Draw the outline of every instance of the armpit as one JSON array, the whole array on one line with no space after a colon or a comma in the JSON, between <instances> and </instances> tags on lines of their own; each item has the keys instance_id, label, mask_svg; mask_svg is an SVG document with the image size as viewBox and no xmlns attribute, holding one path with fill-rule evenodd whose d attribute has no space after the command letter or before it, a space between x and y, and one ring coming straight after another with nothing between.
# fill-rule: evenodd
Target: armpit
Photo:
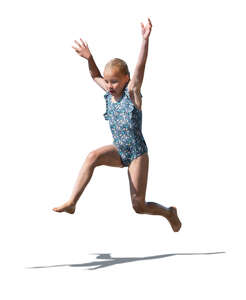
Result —
<instances>
[{"instance_id":1,"label":"armpit","mask_svg":"<svg viewBox=\"0 0 246 300\"><path fill-rule=\"evenodd\" d=\"M140 91L140 90L135 91L131 90L129 90L129 93L130 97L133 102L134 106L140 110L141 110L142 102L142 95Z\"/></svg>"}]
</instances>

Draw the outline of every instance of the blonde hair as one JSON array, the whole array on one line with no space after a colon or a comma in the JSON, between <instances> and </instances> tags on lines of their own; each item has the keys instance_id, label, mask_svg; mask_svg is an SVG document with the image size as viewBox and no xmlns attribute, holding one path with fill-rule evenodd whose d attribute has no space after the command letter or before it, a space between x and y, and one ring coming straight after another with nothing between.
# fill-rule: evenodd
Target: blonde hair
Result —
<instances>
[{"instance_id":1,"label":"blonde hair","mask_svg":"<svg viewBox=\"0 0 246 300\"><path fill-rule=\"evenodd\" d=\"M109 70L115 68L123 75L129 75L130 77L130 73L127 65L125 61L121 59L118 58L114 58L112 59L106 64L105 69L105 70Z\"/></svg>"}]
</instances>

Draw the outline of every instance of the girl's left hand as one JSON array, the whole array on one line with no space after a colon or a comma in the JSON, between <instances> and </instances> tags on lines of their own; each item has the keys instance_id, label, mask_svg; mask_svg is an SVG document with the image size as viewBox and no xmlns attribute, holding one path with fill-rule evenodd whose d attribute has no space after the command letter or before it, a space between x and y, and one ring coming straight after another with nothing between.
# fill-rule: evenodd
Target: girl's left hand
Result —
<instances>
[{"instance_id":1,"label":"girl's left hand","mask_svg":"<svg viewBox=\"0 0 246 300\"><path fill-rule=\"evenodd\" d=\"M152 24L149 18L148 17L148 22L146 26L145 27L141 21L142 35L145 40L147 40L148 39L151 32L152 26Z\"/></svg>"}]
</instances>

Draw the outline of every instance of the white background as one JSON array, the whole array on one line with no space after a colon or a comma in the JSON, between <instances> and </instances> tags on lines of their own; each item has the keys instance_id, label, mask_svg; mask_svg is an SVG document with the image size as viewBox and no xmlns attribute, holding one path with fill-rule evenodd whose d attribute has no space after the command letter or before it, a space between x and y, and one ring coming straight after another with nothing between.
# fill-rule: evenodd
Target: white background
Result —
<instances>
[{"instance_id":1,"label":"white background","mask_svg":"<svg viewBox=\"0 0 246 300\"><path fill-rule=\"evenodd\" d=\"M1 153L0 157L1 207L1 270L4 276L1 289L2 299L67 299L108 299L211 299L245 299L242 272L245 266L245 216L244 203L246 199L245 182L246 177L245 116L245 11L242 1L90 1L24 1L2 1L0 7L1 48L0 63L0 102ZM150 163L146 200L177 207L183 226L180 232L174 233L166 220L161 217L135 214L131 206L127 169L113 168L104 166L97 168L78 204L74 215L54 213L52 208L67 201L83 161L91 150L113 143L109 126L102 116L105 110L104 91L90 79L86 60L78 56L72 46L80 37L86 40L98 66L102 73L105 63L115 56L124 59L133 73L141 45L141 22L146 23L149 16L153 25L143 86L143 134L148 146ZM97 254L109 254L119 260L111 260L115 264L93 270L83 264L107 260L108 255L96 258ZM130 261L134 256L139 261ZM216 252L226 252L207 255Z\"/></svg>"}]
</instances>

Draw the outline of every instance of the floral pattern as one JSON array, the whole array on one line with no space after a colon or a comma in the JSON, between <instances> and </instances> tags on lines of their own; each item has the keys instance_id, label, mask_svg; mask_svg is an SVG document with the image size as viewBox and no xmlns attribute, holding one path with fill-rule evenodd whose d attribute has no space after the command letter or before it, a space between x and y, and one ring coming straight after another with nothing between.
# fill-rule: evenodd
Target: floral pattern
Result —
<instances>
[{"instance_id":1,"label":"floral pattern","mask_svg":"<svg viewBox=\"0 0 246 300\"><path fill-rule=\"evenodd\" d=\"M133 159L134 159L148 151L146 143L142 134L142 111L137 109L134 105L130 97L127 87L125 87L122 94L120 98L117 102L112 102L112 96L108 91L104 96L106 103L106 111L103 115L106 121L108 119L113 139L113 143L116 147L120 155L122 163L125 167L129 165Z\"/></svg>"}]
</instances>

